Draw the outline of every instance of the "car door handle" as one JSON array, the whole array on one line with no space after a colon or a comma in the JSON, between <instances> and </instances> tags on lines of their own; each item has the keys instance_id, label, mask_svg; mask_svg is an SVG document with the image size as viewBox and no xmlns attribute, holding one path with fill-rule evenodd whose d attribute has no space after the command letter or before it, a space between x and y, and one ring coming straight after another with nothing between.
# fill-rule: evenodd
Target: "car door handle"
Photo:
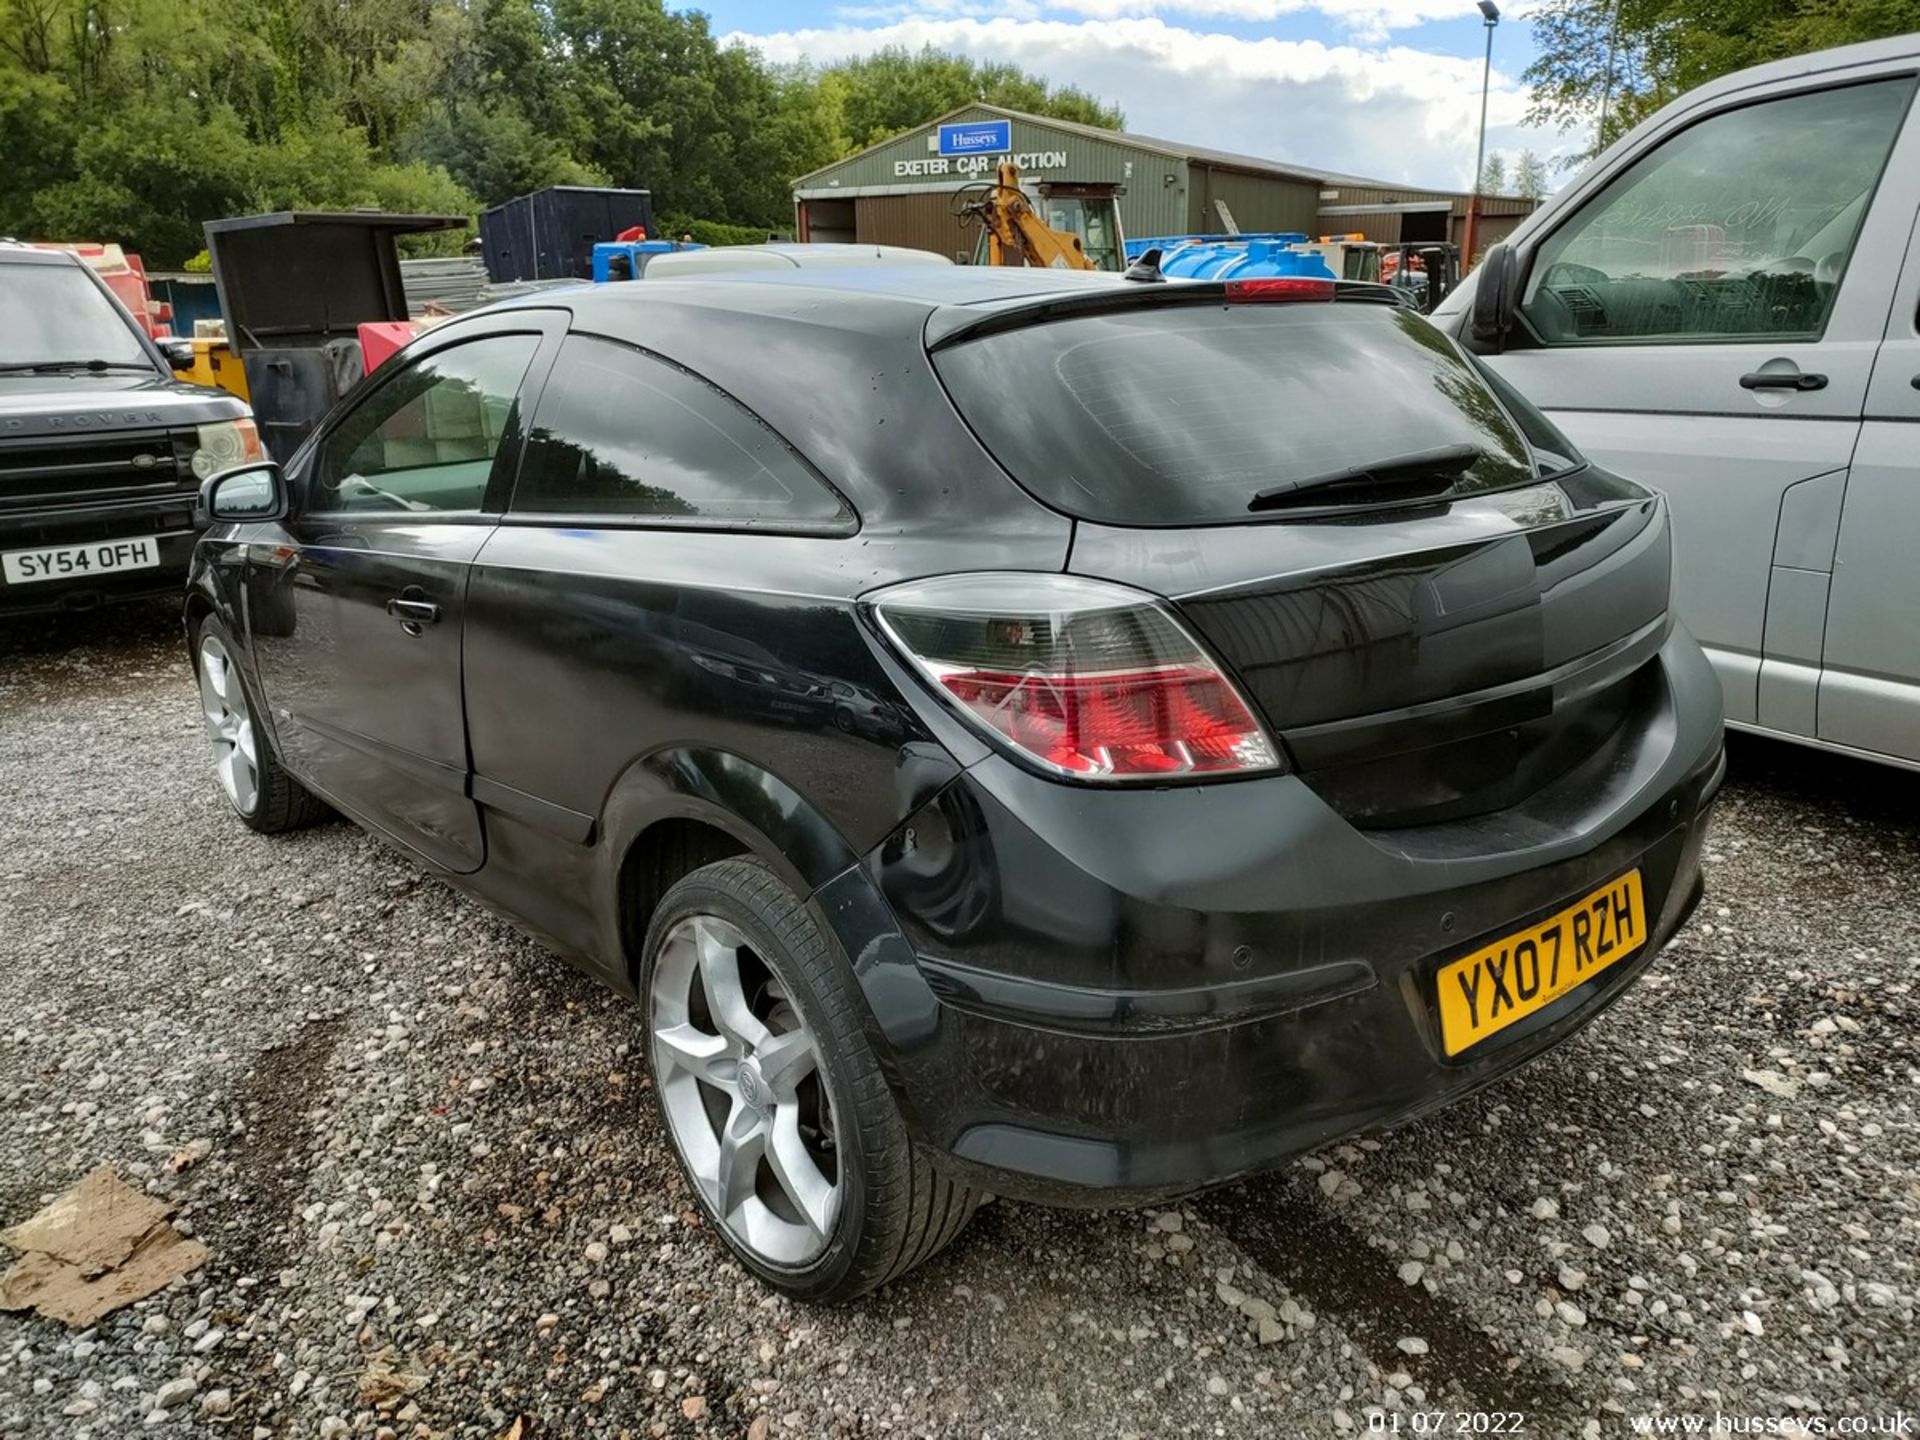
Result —
<instances>
[{"instance_id":1,"label":"car door handle","mask_svg":"<svg viewBox=\"0 0 1920 1440\"><path fill-rule=\"evenodd\" d=\"M1809 392L1825 389L1829 378L1824 374L1793 371L1775 372L1757 371L1742 375L1739 379L1739 385L1745 390L1782 389Z\"/></svg>"},{"instance_id":2,"label":"car door handle","mask_svg":"<svg viewBox=\"0 0 1920 1440\"><path fill-rule=\"evenodd\" d=\"M430 601L402 596L390 599L386 605L387 613L399 621L406 632L412 635L419 635L425 625L435 623L439 620L441 612L438 605Z\"/></svg>"}]
</instances>

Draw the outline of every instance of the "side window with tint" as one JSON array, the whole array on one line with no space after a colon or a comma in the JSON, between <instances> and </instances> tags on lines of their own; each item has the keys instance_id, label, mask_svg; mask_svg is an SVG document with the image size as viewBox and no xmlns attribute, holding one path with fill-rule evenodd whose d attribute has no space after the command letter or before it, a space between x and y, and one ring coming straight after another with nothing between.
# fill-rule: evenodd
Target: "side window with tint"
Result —
<instances>
[{"instance_id":1,"label":"side window with tint","mask_svg":"<svg viewBox=\"0 0 1920 1440\"><path fill-rule=\"evenodd\" d=\"M475 339L426 356L386 382L348 415L325 440L316 461L308 509L323 512L407 513L474 510L482 503L495 456L514 414L519 388L540 340L535 334L514 334Z\"/></svg>"},{"instance_id":2,"label":"side window with tint","mask_svg":"<svg viewBox=\"0 0 1920 1440\"><path fill-rule=\"evenodd\" d=\"M1819 337L1823 329L1915 86L1909 77L1758 102L1704 119L1639 159L1540 245L1522 311L1547 344Z\"/></svg>"},{"instance_id":3,"label":"side window with tint","mask_svg":"<svg viewBox=\"0 0 1920 1440\"><path fill-rule=\"evenodd\" d=\"M809 528L851 520L847 506L774 431L729 395L670 362L619 342L579 335L566 338L544 390L530 432L511 507L516 512L624 517L667 524Z\"/></svg>"}]
</instances>

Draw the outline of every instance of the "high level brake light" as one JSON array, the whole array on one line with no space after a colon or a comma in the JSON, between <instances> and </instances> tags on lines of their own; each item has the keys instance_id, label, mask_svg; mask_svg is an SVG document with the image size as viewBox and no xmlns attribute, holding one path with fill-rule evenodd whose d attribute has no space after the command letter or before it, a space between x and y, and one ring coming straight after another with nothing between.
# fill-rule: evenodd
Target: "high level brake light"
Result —
<instances>
[{"instance_id":1,"label":"high level brake light","mask_svg":"<svg viewBox=\"0 0 1920 1440\"><path fill-rule=\"evenodd\" d=\"M1242 279L1230 279L1225 282L1225 297L1229 302L1258 303L1332 301L1336 294L1336 282L1331 279L1307 277L1258 277Z\"/></svg>"},{"instance_id":2,"label":"high level brake light","mask_svg":"<svg viewBox=\"0 0 1920 1440\"><path fill-rule=\"evenodd\" d=\"M870 596L875 616L891 641L965 717L1004 746L1051 772L1092 781L1151 781L1193 776L1224 776L1282 769L1278 751L1227 676L1172 615L1151 596L1116 584L1071 576L983 572L912 582Z\"/></svg>"}]
</instances>

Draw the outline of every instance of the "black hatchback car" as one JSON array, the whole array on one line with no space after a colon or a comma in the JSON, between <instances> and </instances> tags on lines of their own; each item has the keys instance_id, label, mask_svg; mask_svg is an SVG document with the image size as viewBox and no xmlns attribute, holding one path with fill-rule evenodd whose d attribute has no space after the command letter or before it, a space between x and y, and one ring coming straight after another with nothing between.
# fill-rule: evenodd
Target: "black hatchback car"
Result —
<instances>
[{"instance_id":1,"label":"black hatchback car","mask_svg":"<svg viewBox=\"0 0 1920 1440\"><path fill-rule=\"evenodd\" d=\"M213 480L186 608L193 661L225 793L253 829L281 831L332 806L522 922L639 1004L656 1099L691 1186L725 1240L759 1276L805 1297L852 1297L934 1255L989 1192L1073 1205L1158 1199L1245 1174L1359 1128L1393 1125L1463 1095L1568 1037L1626 989L1697 903L1705 816L1724 772L1718 683L1669 610L1669 519L1660 497L1585 462L1541 417L1413 312L1321 282L1153 283L1026 270L875 269L550 292L437 327L365 380L285 467L245 467Z\"/></svg>"}]
</instances>

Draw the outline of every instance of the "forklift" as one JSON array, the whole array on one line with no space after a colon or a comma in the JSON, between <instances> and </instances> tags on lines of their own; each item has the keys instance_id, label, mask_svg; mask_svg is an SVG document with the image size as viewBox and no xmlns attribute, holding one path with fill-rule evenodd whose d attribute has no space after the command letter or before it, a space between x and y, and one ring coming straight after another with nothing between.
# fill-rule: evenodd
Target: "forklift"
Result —
<instances>
[{"instance_id":1,"label":"forklift","mask_svg":"<svg viewBox=\"0 0 1920 1440\"><path fill-rule=\"evenodd\" d=\"M1460 282L1460 255L1458 247L1450 243L1437 241L1410 241L1389 247L1382 257L1380 279L1407 295L1414 308L1423 314L1430 314Z\"/></svg>"},{"instance_id":2,"label":"forklift","mask_svg":"<svg viewBox=\"0 0 1920 1440\"><path fill-rule=\"evenodd\" d=\"M1125 186L1102 182L1040 182L1032 199L1022 186L1019 166L1009 160L998 165L996 179L964 186L954 194L953 213L962 226L977 221L981 228L972 264L996 266L1016 266L1120 272L1126 266L1124 241L1117 203Z\"/></svg>"}]
</instances>

